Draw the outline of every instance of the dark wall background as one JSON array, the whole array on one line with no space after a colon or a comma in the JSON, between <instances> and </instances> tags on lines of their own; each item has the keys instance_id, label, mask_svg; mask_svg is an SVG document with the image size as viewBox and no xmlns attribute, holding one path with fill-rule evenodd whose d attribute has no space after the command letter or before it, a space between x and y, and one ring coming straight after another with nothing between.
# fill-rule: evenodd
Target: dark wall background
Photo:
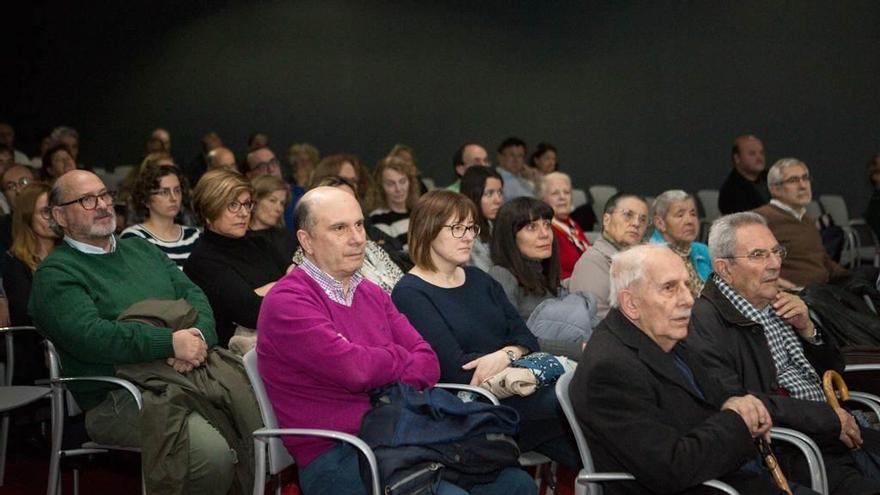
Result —
<instances>
[{"instance_id":1,"label":"dark wall background","mask_svg":"<svg viewBox=\"0 0 880 495\"><path fill-rule=\"evenodd\" d=\"M334 0L290 2L123 2L117 5L34 3L18 14L7 54L3 116L16 125L19 147L34 154L40 131L64 123L80 130L83 162L107 166L138 161L146 134L157 125L170 129L177 162L186 163L198 153L198 137L214 129L238 152L250 131L266 131L278 155L292 142L311 141L324 153L355 151L371 165L398 141L415 146L424 172L442 184L452 181L450 155L461 142L473 139L492 149L506 135L521 135L531 146L544 139L558 145L562 164L580 186L607 182L645 195L676 187L692 190L717 187L729 169L729 149L733 136L750 131L765 140L769 164L782 156L797 156L811 166L817 191L843 193L857 213L867 201L865 162L880 146L880 29L880 2L576 2L366 2Z\"/></svg>"}]
</instances>

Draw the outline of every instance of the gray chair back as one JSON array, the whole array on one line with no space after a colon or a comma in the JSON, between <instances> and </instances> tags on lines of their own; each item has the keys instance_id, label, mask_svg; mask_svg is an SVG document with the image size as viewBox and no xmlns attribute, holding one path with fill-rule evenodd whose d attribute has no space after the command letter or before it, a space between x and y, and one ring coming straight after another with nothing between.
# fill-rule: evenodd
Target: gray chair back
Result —
<instances>
[{"instance_id":1,"label":"gray chair back","mask_svg":"<svg viewBox=\"0 0 880 495\"><path fill-rule=\"evenodd\" d=\"M256 349L252 349L244 355L243 360L246 372L254 391L265 428L273 429L279 428L274 410L266 392L263 381L259 373L258 368ZM275 475L295 463L280 437L271 437L266 440L268 444L268 463L270 475Z\"/></svg>"},{"instance_id":2,"label":"gray chair back","mask_svg":"<svg viewBox=\"0 0 880 495\"><path fill-rule=\"evenodd\" d=\"M696 194L704 214L704 220L708 223L710 223L722 215L718 207L719 190L714 190L705 189L697 191Z\"/></svg>"}]
</instances>

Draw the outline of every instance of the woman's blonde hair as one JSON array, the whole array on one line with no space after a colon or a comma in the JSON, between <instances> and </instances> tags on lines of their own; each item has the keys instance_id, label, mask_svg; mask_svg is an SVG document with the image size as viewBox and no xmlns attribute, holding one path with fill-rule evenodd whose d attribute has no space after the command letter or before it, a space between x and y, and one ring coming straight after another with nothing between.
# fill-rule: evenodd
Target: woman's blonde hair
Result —
<instances>
[{"instance_id":1,"label":"woman's blonde hair","mask_svg":"<svg viewBox=\"0 0 880 495\"><path fill-rule=\"evenodd\" d=\"M368 209L373 210L379 208L389 208L388 202L382 185L383 177L384 170L393 170L406 176L409 182L407 197L405 203L407 211L412 211L419 198L420 192L420 187L415 166L409 160L390 155L380 160L374 172L374 181L375 185L368 199Z\"/></svg>"},{"instance_id":2,"label":"woman's blonde hair","mask_svg":"<svg viewBox=\"0 0 880 495\"><path fill-rule=\"evenodd\" d=\"M207 172L201 177L193 191L193 209L203 224L213 221L220 217L229 203L236 200L241 193L246 192L254 196L254 188L247 178L239 173L224 169L215 169Z\"/></svg>"},{"instance_id":3,"label":"woman's blonde hair","mask_svg":"<svg viewBox=\"0 0 880 495\"><path fill-rule=\"evenodd\" d=\"M32 224L34 216L39 214L35 208L37 201L42 194L48 195L51 188L46 183L36 182L30 184L19 192L15 202L15 208L12 214L12 234L13 240L10 252L13 256L23 262L31 271L35 271L42 259L38 256L39 244L37 236L33 229Z\"/></svg>"}]
</instances>

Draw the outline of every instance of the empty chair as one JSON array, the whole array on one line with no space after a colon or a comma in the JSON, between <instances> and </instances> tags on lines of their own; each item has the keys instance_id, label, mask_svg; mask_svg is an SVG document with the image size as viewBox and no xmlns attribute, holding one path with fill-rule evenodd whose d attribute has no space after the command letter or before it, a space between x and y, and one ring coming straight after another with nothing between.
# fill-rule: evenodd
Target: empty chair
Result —
<instances>
[{"instance_id":1,"label":"empty chair","mask_svg":"<svg viewBox=\"0 0 880 495\"><path fill-rule=\"evenodd\" d=\"M583 189L573 188L572 191L572 209L575 209L587 203L588 202L587 193Z\"/></svg>"},{"instance_id":2,"label":"empty chair","mask_svg":"<svg viewBox=\"0 0 880 495\"><path fill-rule=\"evenodd\" d=\"M819 201L824 211L830 215L835 224L841 227L847 235L846 244L841 259L841 264L856 265L866 261L876 265L875 261L878 245L877 237L871 228L861 219L851 219L846 203L843 197L839 195L820 195Z\"/></svg>"},{"instance_id":3,"label":"empty chair","mask_svg":"<svg viewBox=\"0 0 880 495\"><path fill-rule=\"evenodd\" d=\"M696 194L703 212L704 217L703 220L709 224L721 215L718 205L719 191L717 190L703 189L696 192Z\"/></svg>"},{"instance_id":4,"label":"empty chair","mask_svg":"<svg viewBox=\"0 0 880 495\"><path fill-rule=\"evenodd\" d=\"M0 487L4 484L5 474L6 454L10 422L10 413L14 410L45 398L49 398L50 388L43 386L13 386L14 364L14 345L13 333L23 331L37 331L33 326L19 326L15 327L0 327L0 333L5 337L6 363L0 363L0 413L2 413L2 430L0 430Z\"/></svg>"},{"instance_id":5,"label":"empty chair","mask_svg":"<svg viewBox=\"0 0 880 495\"><path fill-rule=\"evenodd\" d=\"M602 219L605 206L609 198L610 198L619 191L615 186L607 185L595 185L588 188L593 209L596 216L599 230L601 230Z\"/></svg>"}]
</instances>

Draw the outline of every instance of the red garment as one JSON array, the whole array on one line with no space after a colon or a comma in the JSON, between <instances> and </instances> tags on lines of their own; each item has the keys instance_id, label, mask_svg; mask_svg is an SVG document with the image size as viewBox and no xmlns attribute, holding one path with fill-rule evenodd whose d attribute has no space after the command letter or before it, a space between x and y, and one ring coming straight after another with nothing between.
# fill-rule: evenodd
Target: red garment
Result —
<instances>
[{"instance_id":1,"label":"red garment","mask_svg":"<svg viewBox=\"0 0 880 495\"><path fill-rule=\"evenodd\" d=\"M570 219L563 221L555 219L552 225L557 242L559 254L560 266L560 279L563 280L570 277L576 263L585 250L581 250L569 237L571 235L576 236L579 241L585 246L591 246L583 231L575 222ZM571 229L567 232L563 227L559 225L559 221L565 224Z\"/></svg>"}]
</instances>

